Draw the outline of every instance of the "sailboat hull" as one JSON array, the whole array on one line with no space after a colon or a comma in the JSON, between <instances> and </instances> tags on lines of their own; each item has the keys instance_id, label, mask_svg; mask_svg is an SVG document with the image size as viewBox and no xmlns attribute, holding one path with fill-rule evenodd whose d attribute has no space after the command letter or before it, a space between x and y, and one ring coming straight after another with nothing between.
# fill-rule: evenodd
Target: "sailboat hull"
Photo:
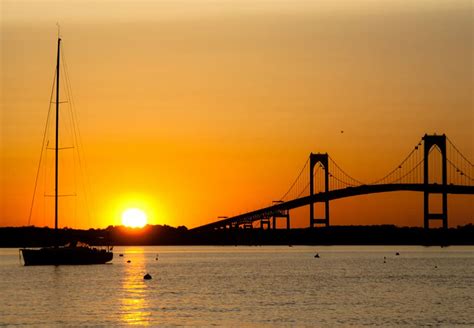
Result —
<instances>
[{"instance_id":1,"label":"sailboat hull","mask_svg":"<svg viewBox=\"0 0 474 328\"><path fill-rule=\"evenodd\" d=\"M51 248L31 249L21 249L25 266L42 265L79 265L100 264L104 264L111 261L113 258L113 253L109 251L87 247L49 247Z\"/></svg>"}]
</instances>

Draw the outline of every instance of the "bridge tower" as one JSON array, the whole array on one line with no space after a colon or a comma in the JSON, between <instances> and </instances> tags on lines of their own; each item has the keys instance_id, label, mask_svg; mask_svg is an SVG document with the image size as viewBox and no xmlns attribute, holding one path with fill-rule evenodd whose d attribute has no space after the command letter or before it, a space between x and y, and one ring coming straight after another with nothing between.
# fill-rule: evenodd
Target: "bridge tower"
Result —
<instances>
[{"instance_id":1,"label":"bridge tower","mask_svg":"<svg viewBox=\"0 0 474 328\"><path fill-rule=\"evenodd\" d=\"M310 196L313 196L314 192L314 168L319 162L323 167L325 172L324 176L325 182L325 192L327 193L329 190L329 171L328 164L329 162L327 153L322 154L320 153L315 154L311 153L310 156L310 163L309 167L310 171ZM316 224L324 224L327 228L329 225L329 201L327 198L324 202L325 212L325 218L314 218L314 203L310 203L310 228L314 228Z\"/></svg>"},{"instance_id":2,"label":"bridge tower","mask_svg":"<svg viewBox=\"0 0 474 328\"><path fill-rule=\"evenodd\" d=\"M424 170L424 183L425 187L424 196L424 228L429 230L429 220L442 220L443 229L447 229L448 225L447 200L447 194L446 190L447 182L447 162L446 139L446 135L429 135L425 134L423 138L424 142L424 158L423 162ZM429 179L429 155L430 151L434 146L438 147L442 156L442 184L443 188L442 199L442 213L430 213L429 208L429 197L430 193L428 189Z\"/></svg>"}]
</instances>

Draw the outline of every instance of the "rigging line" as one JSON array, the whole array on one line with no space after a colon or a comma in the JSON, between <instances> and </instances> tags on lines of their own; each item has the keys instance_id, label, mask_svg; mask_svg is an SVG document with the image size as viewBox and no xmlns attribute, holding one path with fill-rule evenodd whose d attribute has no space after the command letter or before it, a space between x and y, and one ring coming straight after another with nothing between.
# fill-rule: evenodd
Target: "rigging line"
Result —
<instances>
[{"instance_id":1,"label":"rigging line","mask_svg":"<svg viewBox=\"0 0 474 328\"><path fill-rule=\"evenodd\" d=\"M56 68L54 74L53 78L53 82L51 92L49 105L48 109L47 118L43 135L42 146L40 154L39 164L38 165L33 194L30 209L28 221L28 225L30 225L32 216L33 209L37 187L40 171L43 155L44 150L46 147L45 148L46 137L48 129L51 113L51 100L53 99L53 95L56 81L55 82L56 72Z\"/></svg>"},{"instance_id":2,"label":"rigging line","mask_svg":"<svg viewBox=\"0 0 474 328\"><path fill-rule=\"evenodd\" d=\"M74 193L72 194L61 194L57 196L59 197L74 197L78 195ZM55 195L53 194L44 194L44 197L55 197Z\"/></svg>"},{"instance_id":3,"label":"rigging line","mask_svg":"<svg viewBox=\"0 0 474 328\"><path fill-rule=\"evenodd\" d=\"M291 190L295 185L303 172L307 165L309 161L310 158L309 155L303 167L295 180L288 190L280 199L284 199L289 193Z\"/></svg>"},{"instance_id":4,"label":"rigging line","mask_svg":"<svg viewBox=\"0 0 474 328\"><path fill-rule=\"evenodd\" d=\"M343 176L344 175L355 182L360 184L363 185L364 183L354 178L344 171L335 161L332 157L328 156L332 162L336 167L338 169L342 172Z\"/></svg>"},{"instance_id":5,"label":"rigging line","mask_svg":"<svg viewBox=\"0 0 474 328\"><path fill-rule=\"evenodd\" d=\"M66 150L76 148L73 146L70 146L66 147L59 147L58 150ZM51 150L55 150L56 148L49 147L45 149Z\"/></svg>"},{"instance_id":6,"label":"rigging line","mask_svg":"<svg viewBox=\"0 0 474 328\"><path fill-rule=\"evenodd\" d=\"M90 206L94 212L95 210L93 202L90 202L87 195L88 193L86 189L89 189L89 192L92 193L92 189L86 173L87 167L85 160L85 152L80 131L78 125L78 120L75 108L76 108L69 76L69 71L68 66L65 55L64 46L63 48L62 57L65 74L68 99L71 103L71 107L70 110L73 122L72 127L73 125L74 136L77 146L77 156L80 169L80 173L82 176L82 185L84 192L84 197L85 203L87 210L87 214L90 221L92 219ZM81 156L81 152L84 162L84 166L82 163Z\"/></svg>"},{"instance_id":7,"label":"rigging line","mask_svg":"<svg viewBox=\"0 0 474 328\"><path fill-rule=\"evenodd\" d=\"M72 116L72 112L71 105L66 106L67 110L68 108L69 115L62 115L63 121L67 127L69 127L71 135L72 135L72 146L73 148L75 144L74 139L74 121ZM70 99L68 83L68 79L66 77L66 95L68 100ZM66 76L66 70L63 64L62 71L63 76ZM68 104L69 101L64 102ZM68 147L61 147L64 148L70 148ZM64 55L63 53L62 56L64 56ZM63 57L63 61L64 59L64 57Z\"/></svg>"},{"instance_id":8,"label":"rigging line","mask_svg":"<svg viewBox=\"0 0 474 328\"><path fill-rule=\"evenodd\" d=\"M64 101L64 103L71 103L67 106L69 114L67 117L68 124L71 130L72 138L72 147L63 147L63 149L67 149L72 148L79 147L77 140L74 117L73 116L73 110L72 106L73 106L71 94L72 90L71 89L70 82L67 69L66 70L64 50L61 54L63 62L63 75L66 81L65 85L66 87L66 91L67 101ZM72 162L73 170L73 182L74 190L77 190L77 164L80 160L79 155L79 151L73 151L73 164ZM79 166L80 170L83 167ZM73 210L76 210L75 206Z\"/></svg>"},{"instance_id":9,"label":"rigging line","mask_svg":"<svg viewBox=\"0 0 474 328\"><path fill-rule=\"evenodd\" d=\"M73 105L71 95L71 91L70 82L67 69L66 69L64 52L62 52L63 67L62 67L65 79L66 93L67 99L66 103L69 103L69 106L67 106L69 114L67 118L68 118L68 123L71 130L73 144L78 148L79 144L77 140L77 136L73 113ZM80 162L79 149L75 150L77 151L73 151L73 160L72 164L73 168L73 186L76 193L78 189L77 176L77 167ZM78 197L74 197L73 215L73 224L77 223L76 222L77 212ZM83 167L79 164L79 172Z\"/></svg>"},{"instance_id":10,"label":"rigging line","mask_svg":"<svg viewBox=\"0 0 474 328\"><path fill-rule=\"evenodd\" d=\"M69 73L67 67L67 63L65 57L64 52L63 50L62 55L64 70L64 74L66 81L66 91L68 99L71 103L71 106L69 108L70 115L72 120L71 126L73 131L74 141L77 146L78 150L78 155L79 155L79 147L80 148L82 148L82 144L80 144L78 136L78 128L76 127L77 121L77 117L75 116L75 112L73 107L75 107L72 95L71 82L70 84ZM79 156L78 157L78 161L80 161L80 156Z\"/></svg>"},{"instance_id":11,"label":"rigging line","mask_svg":"<svg viewBox=\"0 0 474 328\"><path fill-rule=\"evenodd\" d=\"M446 135L446 138L452 147L460 154L462 158L466 161L472 166L474 166L463 154L455 145Z\"/></svg>"},{"instance_id":12,"label":"rigging line","mask_svg":"<svg viewBox=\"0 0 474 328\"><path fill-rule=\"evenodd\" d=\"M422 139L421 139L408 155L405 158L398 166L387 174L382 178L374 181L369 184L373 185L371 184L377 184L382 181L389 177L392 174L398 170L408 159L412 154L418 150L419 150L419 146ZM431 152L431 151L433 148L429 151Z\"/></svg>"}]
</instances>

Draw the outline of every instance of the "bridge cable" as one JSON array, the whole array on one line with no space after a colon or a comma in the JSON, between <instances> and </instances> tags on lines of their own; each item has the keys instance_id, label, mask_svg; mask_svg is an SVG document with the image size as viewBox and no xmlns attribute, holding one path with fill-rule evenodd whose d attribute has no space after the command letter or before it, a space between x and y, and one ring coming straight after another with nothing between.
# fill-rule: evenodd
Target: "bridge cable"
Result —
<instances>
[{"instance_id":1,"label":"bridge cable","mask_svg":"<svg viewBox=\"0 0 474 328\"><path fill-rule=\"evenodd\" d=\"M344 184L351 186L354 186L358 184L361 185L365 184L359 180L354 178L342 169L335 161L332 157L328 156L334 166L346 177L353 182L355 182L355 184L348 183L341 180L336 177L335 178ZM334 178L334 175L333 176Z\"/></svg>"},{"instance_id":2,"label":"bridge cable","mask_svg":"<svg viewBox=\"0 0 474 328\"><path fill-rule=\"evenodd\" d=\"M285 199L285 197L289 194L292 189L297 183L303 172L307 165L309 161L310 158L309 155L303 167L294 181L291 185L286 193L281 197L280 198L281 200Z\"/></svg>"},{"instance_id":3,"label":"bridge cable","mask_svg":"<svg viewBox=\"0 0 474 328\"><path fill-rule=\"evenodd\" d=\"M375 184L379 184L381 182L385 180L391 175L399 170L412 155L419 150L419 146L421 146L422 140L422 138L412 150L397 167L391 171L383 177L370 183L371 185Z\"/></svg>"},{"instance_id":4,"label":"bridge cable","mask_svg":"<svg viewBox=\"0 0 474 328\"><path fill-rule=\"evenodd\" d=\"M455 145L446 135L446 138L451 146L453 147L460 156L472 166L474 166L469 160L469 159L466 158L463 154Z\"/></svg>"}]
</instances>

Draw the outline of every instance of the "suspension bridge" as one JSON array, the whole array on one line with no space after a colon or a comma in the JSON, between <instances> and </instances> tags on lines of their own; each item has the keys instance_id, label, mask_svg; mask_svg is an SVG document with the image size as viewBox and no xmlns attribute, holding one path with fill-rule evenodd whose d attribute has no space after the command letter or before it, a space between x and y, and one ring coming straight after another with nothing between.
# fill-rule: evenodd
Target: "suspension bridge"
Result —
<instances>
[{"instance_id":1,"label":"suspension bridge","mask_svg":"<svg viewBox=\"0 0 474 328\"><path fill-rule=\"evenodd\" d=\"M197 231L206 231L220 229L226 229L253 228L254 222L259 222L261 228L276 229L277 218L286 220L286 228L290 230L290 210L309 205L309 227L330 226L330 201L343 198L370 194L399 191L407 191L420 192L424 193L423 204L424 211L423 220L425 229L429 229L431 220L441 221L444 229L448 228L448 194L474 194L474 169L472 164L446 135L431 135L425 134L416 144L402 161L383 177L368 183L363 182L346 173L329 154L325 153L310 154L296 178L279 200L266 207L261 208L245 213L230 217L221 217L221 220L191 229ZM441 212L430 212L430 194L441 195L442 208ZM324 217L315 217L314 207L316 203L322 203L324 207Z\"/></svg>"}]
</instances>

